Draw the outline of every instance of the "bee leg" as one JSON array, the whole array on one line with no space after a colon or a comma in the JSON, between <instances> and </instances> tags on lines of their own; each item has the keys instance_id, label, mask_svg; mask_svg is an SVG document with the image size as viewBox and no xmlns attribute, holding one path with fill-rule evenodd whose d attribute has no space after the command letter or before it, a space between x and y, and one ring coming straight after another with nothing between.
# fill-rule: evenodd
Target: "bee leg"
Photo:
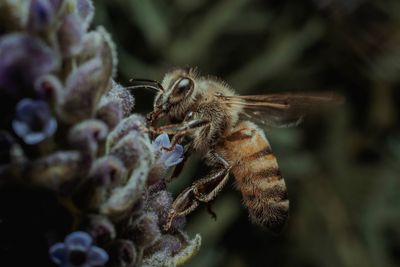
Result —
<instances>
[{"instance_id":1,"label":"bee leg","mask_svg":"<svg viewBox=\"0 0 400 267\"><path fill-rule=\"evenodd\" d=\"M195 181L192 186L193 187L193 191L197 199L201 202L207 203L214 199L216 196L223 188L229 179L229 174L231 166L224 158L215 152L211 152L209 156L210 156L224 167L221 170L208 177Z\"/></svg>"},{"instance_id":2,"label":"bee leg","mask_svg":"<svg viewBox=\"0 0 400 267\"><path fill-rule=\"evenodd\" d=\"M202 202L207 203L214 199L217 195L223 188L229 179L229 175L230 167L221 170L208 177L195 181L192 186L194 195L198 201Z\"/></svg>"},{"instance_id":3,"label":"bee leg","mask_svg":"<svg viewBox=\"0 0 400 267\"><path fill-rule=\"evenodd\" d=\"M181 217L185 216L190 213L194 210L199 206L199 202L198 201L194 195L192 187L188 187L175 199L170 210L165 224L163 228L166 232L167 231L171 228L174 218Z\"/></svg>"},{"instance_id":4,"label":"bee leg","mask_svg":"<svg viewBox=\"0 0 400 267\"><path fill-rule=\"evenodd\" d=\"M222 164L223 169L218 171L211 175L205 178L199 180L195 182L191 186L187 188L175 199L173 203L170 211L168 215L167 220L164 226L164 230L168 231L171 227L173 220L177 217L185 216L190 213L199 206L200 202L207 203L214 199L216 195L220 192L228 180L231 167L228 162L219 155L213 152L212 155L216 160Z\"/></svg>"},{"instance_id":5,"label":"bee leg","mask_svg":"<svg viewBox=\"0 0 400 267\"><path fill-rule=\"evenodd\" d=\"M157 133L165 133L173 135L183 132L186 132L192 129L200 127L207 125L209 125L209 120L205 119L190 119L192 120L185 121L181 123L165 125L154 129Z\"/></svg>"},{"instance_id":6,"label":"bee leg","mask_svg":"<svg viewBox=\"0 0 400 267\"><path fill-rule=\"evenodd\" d=\"M209 120L203 119L191 119L193 120L185 121L180 124L173 124L164 126L157 129L157 132L161 133L165 133L169 134L173 136L170 147L163 147L162 149L166 150L167 151L171 151L175 149L176 144L178 144L180 140L193 130L201 127L205 127L209 125L210 124Z\"/></svg>"}]
</instances>

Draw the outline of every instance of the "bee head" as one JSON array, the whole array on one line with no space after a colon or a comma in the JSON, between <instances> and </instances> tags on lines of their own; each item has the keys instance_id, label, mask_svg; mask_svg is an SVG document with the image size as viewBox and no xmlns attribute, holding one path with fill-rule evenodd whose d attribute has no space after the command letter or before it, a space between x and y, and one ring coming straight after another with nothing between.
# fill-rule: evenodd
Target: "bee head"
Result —
<instances>
[{"instance_id":1,"label":"bee head","mask_svg":"<svg viewBox=\"0 0 400 267\"><path fill-rule=\"evenodd\" d=\"M191 69L175 69L165 75L161 85L163 90L159 91L154 100L153 113L156 118L153 117L154 120L163 116L168 116L171 120L178 121L182 120L193 104L195 103L196 79L195 71Z\"/></svg>"}]
</instances>

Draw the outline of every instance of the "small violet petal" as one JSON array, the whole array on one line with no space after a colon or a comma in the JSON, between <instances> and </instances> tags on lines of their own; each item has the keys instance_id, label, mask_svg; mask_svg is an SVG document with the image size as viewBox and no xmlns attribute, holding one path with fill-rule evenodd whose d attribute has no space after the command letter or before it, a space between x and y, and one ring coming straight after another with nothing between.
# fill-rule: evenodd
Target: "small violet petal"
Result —
<instances>
[{"instance_id":1,"label":"small violet petal","mask_svg":"<svg viewBox=\"0 0 400 267\"><path fill-rule=\"evenodd\" d=\"M46 138L46 135L42 133L32 133L28 134L25 134L27 135L23 136L24 141L26 144L33 145L38 143L42 141Z\"/></svg>"},{"instance_id":2,"label":"small violet petal","mask_svg":"<svg viewBox=\"0 0 400 267\"><path fill-rule=\"evenodd\" d=\"M99 247L95 246L92 246L88 252L87 260L89 265L92 266L102 265L106 263L108 261L109 257L105 250Z\"/></svg>"},{"instance_id":3,"label":"small violet petal","mask_svg":"<svg viewBox=\"0 0 400 267\"><path fill-rule=\"evenodd\" d=\"M35 144L40 142L49 136L53 135L57 128L57 121L51 116L51 112L48 104L44 101L28 99L23 99L17 104L15 117L12 122L12 126L14 131L17 135L23 139L26 144Z\"/></svg>"},{"instance_id":4,"label":"small violet petal","mask_svg":"<svg viewBox=\"0 0 400 267\"><path fill-rule=\"evenodd\" d=\"M167 148L171 147L171 144L169 138L167 134L163 133L156 138L152 144L153 148L155 152L158 156L158 161L159 163L163 163L166 167L170 167L179 164L183 159L183 148L182 146L178 144L176 145L174 150L172 151L168 151L162 148Z\"/></svg>"},{"instance_id":5,"label":"small violet petal","mask_svg":"<svg viewBox=\"0 0 400 267\"><path fill-rule=\"evenodd\" d=\"M169 158L164 162L165 166L170 167L174 166L180 163L181 161L182 163L183 158L171 158L173 157Z\"/></svg>"},{"instance_id":6,"label":"small violet petal","mask_svg":"<svg viewBox=\"0 0 400 267\"><path fill-rule=\"evenodd\" d=\"M169 138L167 134L163 133L156 138L153 143L153 147L156 151L161 149L163 147L168 147L170 146L170 142Z\"/></svg>"},{"instance_id":7,"label":"small violet petal","mask_svg":"<svg viewBox=\"0 0 400 267\"><path fill-rule=\"evenodd\" d=\"M183 147L180 145L176 145L175 150L174 150L170 152L164 152L164 155L161 156L164 158L164 164L169 167L177 164L181 162L182 160L183 151Z\"/></svg>"},{"instance_id":8,"label":"small violet petal","mask_svg":"<svg viewBox=\"0 0 400 267\"><path fill-rule=\"evenodd\" d=\"M62 264L66 261L66 257L67 253L65 244L63 243L56 243L49 248L49 255L52 261L57 264L59 265Z\"/></svg>"},{"instance_id":9,"label":"small violet petal","mask_svg":"<svg viewBox=\"0 0 400 267\"><path fill-rule=\"evenodd\" d=\"M68 235L65 239L65 243L68 248L69 249L73 249L76 247L88 249L92 243L92 237L88 234L85 232L81 231L77 231Z\"/></svg>"}]
</instances>

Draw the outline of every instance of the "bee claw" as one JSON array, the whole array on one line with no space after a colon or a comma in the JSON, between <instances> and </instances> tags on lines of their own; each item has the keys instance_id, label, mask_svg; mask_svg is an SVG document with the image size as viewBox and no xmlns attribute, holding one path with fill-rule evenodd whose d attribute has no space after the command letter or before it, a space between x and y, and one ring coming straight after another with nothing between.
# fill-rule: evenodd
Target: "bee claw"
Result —
<instances>
[{"instance_id":1,"label":"bee claw","mask_svg":"<svg viewBox=\"0 0 400 267\"><path fill-rule=\"evenodd\" d=\"M168 215L167 220L163 227L163 230L166 232L168 232L170 229L172 225L172 222L175 218L176 217L174 209L173 211L172 209Z\"/></svg>"}]
</instances>

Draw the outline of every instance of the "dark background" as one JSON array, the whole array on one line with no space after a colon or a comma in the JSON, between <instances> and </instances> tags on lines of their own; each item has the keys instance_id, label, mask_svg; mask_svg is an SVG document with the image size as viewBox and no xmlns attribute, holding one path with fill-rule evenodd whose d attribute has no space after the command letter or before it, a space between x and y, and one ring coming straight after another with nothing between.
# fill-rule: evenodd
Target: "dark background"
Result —
<instances>
[{"instance_id":1,"label":"dark background","mask_svg":"<svg viewBox=\"0 0 400 267\"><path fill-rule=\"evenodd\" d=\"M374 266L387 267L400 265L400 133L399 129L400 41L400 0L377 1L369 0L294 0L288 1L214 0L135 0L116 0L112 1L95 1L96 9L95 25L103 25L110 32L118 47L119 69L117 80L128 87L130 78L145 78L161 80L165 72L176 66L197 66L201 73L218 76L225 80L240 94L266 94L272 92L337 91L346 97L346 103L338 108L308 116L300 127L287 129L266 129L266 133L277 157L288 187L291 204L291 217L287 228L281 235L275 236L248 221L246 209L242 206L240 193L228 186L212 205L219 218L215 222L202 206L188 218L187 229L192 236L198 232L204 237L201 252L186 265L192 267L209 266L255 267L268 266L313 267L322 266ZM176 194L206 171L195 156L187 165L183 174L170 187ZM135 95L137 101L136 112L144 114L152 109L153 93L138 90Z\"/></svg>"}]
</instances>

